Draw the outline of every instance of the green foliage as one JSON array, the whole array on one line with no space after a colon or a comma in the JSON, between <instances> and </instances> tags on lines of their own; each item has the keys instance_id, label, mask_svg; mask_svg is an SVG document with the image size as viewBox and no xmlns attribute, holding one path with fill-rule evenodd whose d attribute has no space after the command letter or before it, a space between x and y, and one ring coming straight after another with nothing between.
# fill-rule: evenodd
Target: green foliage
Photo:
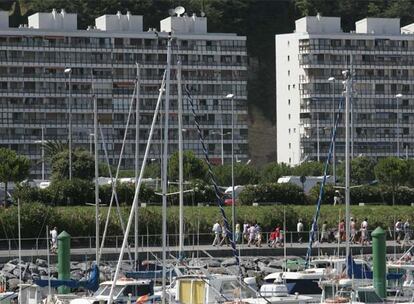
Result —
<instances>
[{"instance_id":1,"label":"green foliage","mask_svg":"<svg viewBox=\"0 0 414 304\"><path fill-rule=\"evenodd\" d=\"M50 186L44 190L40 190L41 192L45 191L52 200L48 204L63 205L67 205L69 202L73 205L82 205L88 203L94 203L94 184L90 181L78 178L73 178L71 181L66 179L58 180L53 180Z\"/></svg>"},{"instance_id":2,"label":"green foliage","mask_svg":"<svg viewBox=\"0 0 414 304\"><path fill-rule=\"evenodd\" d=\"M250 165L240 163L234 164L234 175L235 185L241 185L256 184L259 179L259 175L257 169ZM224 186L232 186L231 166L229 163L224 165L213 166L213 172L219 185Z\"/></svg>"},{"instance_id":3,"label":"green foliage","mask_svg":"<svg viewBox=\"0 0 414 304\"><path fill-rule=\"evenodd\" d=\"M282 163L273 162L268 164L261 170L260 175L260 182L263 183L268 183L277 182L278 179L283 176L287 176L291 175L292 169L288 164Z\"/></svg>"},{"instance_id":4,"label":"green foliage","mask_svg":"<svg viewBox=\"0 0 414 304\"><path fill-rule=\"evenodd\" d=\"M395 202L395 193L398 186L406 181L407 176L406 174L408 166L406 162L398 158L392 157L381 159L375 167L375 174L377 178L383 185L391 187L393 195L393 205Z\"/></svg>"},{"instance_id":5,"label":"green foliage","mask_svg":"<svg viewBox=\"0 0 414 304\"><path fill-rule=\"evenodd\" d=\"M196 157L193 151L188 150L183 152L183 176L184 180L188 180L197 179L206 180L207 176L207 167L205 163L202 159ZM168 161L168 172L169 180L174 181L178 181L179 177L179 155L178 151L173 153L170 157Z\"/></svg>"},{"instance_id":6,"label":"green foliage","mask_svg":"<svg viewBox=\"0 0 414 304\"><path fill-rule=\"evenodd\" d=\"M4 148L0 148L0 182L4 183L5 187L5 196L4 200L6 201L7 197L8 183L11 182L16 182L14 183L20 182L26 178L29 175L30 163L29 159L27 157L18 155L14 150Z\"/></svg>"},{"instance_id":7,"label":"green foliage","mask_svg":"<svg viewBox=\"0 0 414 304\"><path fill-rule=\"evenodd\" d=\"M272 183L267 184L253 185L249 185L245 187L239 196L239 200L241 204L250 204L254 202L269 203L300 204L306 203L306 199L303 192L302 188L296 185L291 184L287 183L282 184Z\"/></svg>"},{"instance_id":8,"label":"green foliage","mask_svg":"<svg viewBox=\"0 0 414 304\"><path fill-rule=\"evenodd\" d=\"M95 164L94 159L89 152L83 149L76 149L72 151L72 178L78 178L83 179L92 180L95 174ZM69 150L65 150L58 153L52 157L52 179L54 180L69 179Z\"/></svg>"},{"instance_id":9,"label":"green foliage","mask_svg":"<svg viewBox=\"0 0 414 304\"><path fill-rule=\"evenodd\" d=\"M319 176L323 175L324 168L324 164L321 162L311 161L309 162L304 162L297 166L292 168L292 175L299 176Z\"/></svg>"},{"instance_id":10,"label":"green foliage","mask_svg":"<svg viewBox=\"0 0 414 304\"><path fill-rule=\"evenodd\" d=\"M161 170L160 163L158 162L152 162L148 164L147 163L144 173L144 177L147 178L160 178L161 176Z\"/></svg>"},{"instance_id":11,"label":"green foliage","mask_svg":"<svg viewBox=\"0 0 414 304\"><path fill-rule=\"evenodd\" d=\"M57 226L59 231L65 230L74 237L95 235L95 206L50 207L36 203L22 204L22 237L36 237L45 235L45 226ZM286 222L288 231L295 231L297 222L300 217L304 221L305 230L309 229L315 210L315 206L270 205L272 206L239 206L237 210L237 218L240 223L245 221L252 222L256 221L261 224L263 231L270 231L277 224L283 223L283 214L286 210ZM390 206L351 206L351 215L356 219L357 227L364 218L368 218L369 230L381 225L384 228L393 227L394 218L408 219L412 223L414 219L411 206L401 206L397 208ZM185 232L190 233L211 233L211 228L215 220L222 218L218 207L184 207ZM161 207L152 207L139 208L139 234L146 235L147 230L154 234L161 234ZM17 237L17 207L13 207L0 209L0 221L5 229L0 229L0 239ZM345 211L344 206L322 205L319 223L328 222L328 228L337 227L339 217L343 218ZM178 231L178 207L168 207L168 232L173 233ZM123 235L117 214L113 209L110 216L110 224L108 228L108 235ZM100 208L101 228L104 229L104 220L109 208ZM130 207L121 207L122 217L125 223L130 211ZM231 207L226 207L225 211L227 215L231 214Z\"/></svg>"},{"instance_id":12,"label":"green foliage","mask_svg":"<svg viewBox=\"0 0 414 304\"><path fill-rule=\"evenodd\" d=\"M118 183L116 189L118 200L120 204L131 205L135 194L135 183ZM148 187L144 184L142 184L140 189L139 200L141 202L145 202L147 203L152 202L156 202L161 201L159 197L155 195L154 190ZM111 185L105 185L100 187L99 193L102 203L109 204L111 199L112 189ZM115 206L115 199L113 203Z\"/></svg>"},{"instance_id":13,"label":"green foliage","mask_svg":"<svg viewBox=\"0 0 414 304\"><path fill-rule=\"evenodd\" d=\"M374 169L377 163L374 159L364 156L352 158L351 163L350 178L351 184L356 185L366 184L371 182L376 179ZM345 165L343 161L337 168L337 179L343 182L343 178L345 175Z\"/></svg>"}]
</instances>

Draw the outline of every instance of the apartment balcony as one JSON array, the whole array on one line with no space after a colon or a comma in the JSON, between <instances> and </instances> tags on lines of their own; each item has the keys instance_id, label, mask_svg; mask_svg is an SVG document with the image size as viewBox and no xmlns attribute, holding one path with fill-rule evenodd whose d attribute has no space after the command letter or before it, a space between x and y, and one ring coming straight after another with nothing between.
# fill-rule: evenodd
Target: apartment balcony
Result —
<instances>
[{"instance_id":1,"label":"apartment balcony","mask_svg":"<svg viewBox=\"0 0 414 304\"><path fill-rule=\"evenodd\" d=\"M157 53L162 54L166 54L166 45L159 46L128 44L117 44L107 43L103 44L89 43L86 44L76 43L58 42L52 43L46 40L45 40L34 43L30 42L0 42L0 50L25 50L48 51L52 50L62 52L62 51L79 52L83 51L88 52L102 52L125 51L129 53L138 53L147 52L152 54ZM194 52L208 55L213 54L227 53L235 55L246 55L247 51L245 46L211 46L189 45L185 46L181 45L179 47L173 46L172 48L175 54L180 53L185 54Z\"/></svg>"},{"instance_id":2,"label":"apartment balcony","mask_svg":"<svg viewBox=\"0 0 414 304\"><path fill-rule=\"evenodd\" d=\"M407 56L394 60L389 60L379 61L377 60L367 61L355 59L352 62L355 68L361 67L378 68L378 67L383 68L393 68L391 67L400 68L405 68L414 66L414 61L411 56ZM329 68L341 68L350 66L350 61L344 59L342 60L319 60L315 58L303 58L303 57L299 59L299 63L302 68L322 68L320 67Z\"/></svg>"},{"instance_id":3,"label":"apartment balcony","mask_svg":"<svg viewBox=\"0 0 414 304\"><path fill-rule=\"evenodd\" d=\"M378 45L360 46L352 45L334 46L326 45L304 44L299 44L299 53L303 54L316 53L327 53L336 52L345 54L349 55L350 52L361 53L370 53L387 55L404 54L414 54L414 46L401 46L403 45L395 46L382 46Z\"/></svg>"}]
</instances>

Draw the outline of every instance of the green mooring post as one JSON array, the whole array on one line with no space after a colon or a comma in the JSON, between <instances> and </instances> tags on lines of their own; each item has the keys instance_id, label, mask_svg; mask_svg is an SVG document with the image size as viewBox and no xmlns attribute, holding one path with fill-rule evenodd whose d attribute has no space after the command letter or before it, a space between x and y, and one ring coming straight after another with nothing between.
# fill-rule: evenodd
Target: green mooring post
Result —
<instances>
[{"instance_id":1,"label":"green mooring post","mask_svg":"<svg viewBox=\"0 0 414 304\"><path fill-rule=\"evenodd\" d=\"M70 245L71 237L66 231L62 231L58 236L58 280L70 280ZM70 287L62 286L57 289L60 294L66 294L70 292Z\"/></svg>"},{"instance_id":2,"label":"green mooring post","mask_svg":"<svg viewBox=\"0 0 414 304\"><path fill-rule=\"evenodd\" d=\"M385 231L381 227L377 227L371 234L372 238L373 258L373 271L374 287L377 293L382 299L386 299L386 248Z\"/></svg>"}]
</instances>

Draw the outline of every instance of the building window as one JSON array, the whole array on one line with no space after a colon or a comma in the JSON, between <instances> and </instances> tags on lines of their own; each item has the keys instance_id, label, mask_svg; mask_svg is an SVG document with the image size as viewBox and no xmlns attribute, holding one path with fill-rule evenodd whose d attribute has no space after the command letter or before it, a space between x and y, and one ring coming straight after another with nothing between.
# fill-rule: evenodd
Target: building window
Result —
<instances>
[{"instance_id":1,"label":"building window","mask_svg":"<svg viewBox=\"0 0 414 304\"><path fill-rule=\"evenodd\" d=\"M289 143L289 149L291 149L291 143Z\"/></svg>"},{"instance_id":2,"label":"building window","mask_svg":"<svg viewBox=\"0 0 414 304\"><path fill-rule=\"evenodd\" d=\"M290 85L288 85L288 89L290 92Z\"/></svg>"},{"instance_id":3,"label":"building window","mask_svg":"<svg viewBox=\"0 0 414 304\"><path fill-rule=\"evenodd\" d=\"M287 45L290 46L290 41L287 41Z\"/></svg>"},{"instance_id":4,"label":"building window","mask_svg":"<svg viewBox=\"0 0 414 304\"><path fill-rule=\"evenodd\" d=\"M288 132L290 135L291 133L291 129L289 127Z\"/></svg>"},{"instance_id":5,"label":"building window","mask_svg":"<svg viewBox=\"0 0 414 304\"><path fill-rule=\"evenodd\" d=\"M287 59L287 61L290 61L290 56L288 54Z\"/></svg>"},{"instance_id":6,"label":"building window","mask_svg":"<svg viewBox=\"0 0 414 304\"><path fill-rule=\"evenodd\" d=\"M296 128L295 129L294 127L293 132L296 133Z\"/></svg>"},{"instance_id":7,"label":"building window","mask_svg":"<svg viewBox=\"0 0 414 304\"><path fill-rule=\"evenodd\" d=\"M291 158L289 156L289 163L291 163Z\"/></svg>"},{"instance_id":8,"label":"building window","mask_svg":"<svg viewBox=\"0 0 414 304\"><path fill-rule=\"evenodd\" d=\"M288 105L292 104L291 103L291 100L289 98L288 100Z\"/></svg>"},{"instance_id":9,"label":"building window","mask_svg":"<svg viewBox=\"0 0 414 304\"><path fill-rule=\"evenodd\" d=\"M295 88L295 84L293 84L292 86L293 90Z\"/></svg>"},{"instance_id":10,"label":"building window","mask_svg":"<svg viewBox=\"0 0 414 304\"><path fill-rule=\"evenodd\" d=\"M290 70L288 70L288 76L290 76Z\"/></svg>"},{"instance_id":11,"label":"building window","mask_svg":"<svg viewBox=\"0 0 414 304\"><path fill-rule=\"evenodd\" d=\"M291 114L288 114L288 118L290 121L291 117Z\"/></svg>"}]
</instances>

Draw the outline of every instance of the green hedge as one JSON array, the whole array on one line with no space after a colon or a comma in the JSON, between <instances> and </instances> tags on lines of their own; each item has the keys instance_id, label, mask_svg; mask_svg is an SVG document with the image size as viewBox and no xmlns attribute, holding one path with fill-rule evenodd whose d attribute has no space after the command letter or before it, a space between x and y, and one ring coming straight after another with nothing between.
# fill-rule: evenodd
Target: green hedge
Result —
<instances>
[{"instance_id":1,"label":"green hedge","mask_svg":"<svg viewBox=\"0 0 414 304\"><path fill-rule=\"evenodd\" d=\"M307 203L307 199L305 196L302 188L296 185L287 183L280 184L276 183L266 183L264 184L254 185L250 185L246 186L240 194L238 199L241 204L251 204L254 202L270 203L299 204Z\"/></svg>"},{"instance_id":2,"label":"green hedge","mask_svg":"<svg viewBox=\"0 0 414 304\"><path fill-rule=\"evenodd\" d=\"M22 205L22 237L45 237L45 225L57 226L59 231L65 230L73 236L90 236L95 234L95 206L50 207L39 203L27 203ZM315 211L315 206L291 205L274 205L272 206L243 206L237 207L236 211L239 222L247 221L260 223L264 231L269 231L277 224L283 224L283 212L286 207L286 221L288 230L295 231L297 220L302 219L307 230ZM396 208L389 206L352 206L351 213L356 219L358 225L367 216L370 229L380 225L384 228L393 226L394 220L400 218L404 220L408 218L413 224L414 216L413 207L403 206ZM196 233L199 228L200 233L210 233L214 221L222 219L219 209L214 206L208 207L184 207L186 232ZM147 226L151 234L161 234L161 207L152 206L139 209L139 233L147 235ZM0 238L17 238L17 207L14 206L6 209L0 209L0 223L3 227L0 231ZM339 218L343 218L345 211L343 206L324 205L321 209L320 224L327 219L329 227L336 227ZM179 220L178 213L178 207L172 206L168 208L168 233L177 233ZM109 228L108 235L122 235L121 225L113 208ZM100 208L101 227L103 231L105 221L108 208ZM130 207L121 207L121 211L124 221L126 222L130 211ZM231 214L231 207L225 207L226 213L230 220Z\"/></svg>"}]
</instances>

